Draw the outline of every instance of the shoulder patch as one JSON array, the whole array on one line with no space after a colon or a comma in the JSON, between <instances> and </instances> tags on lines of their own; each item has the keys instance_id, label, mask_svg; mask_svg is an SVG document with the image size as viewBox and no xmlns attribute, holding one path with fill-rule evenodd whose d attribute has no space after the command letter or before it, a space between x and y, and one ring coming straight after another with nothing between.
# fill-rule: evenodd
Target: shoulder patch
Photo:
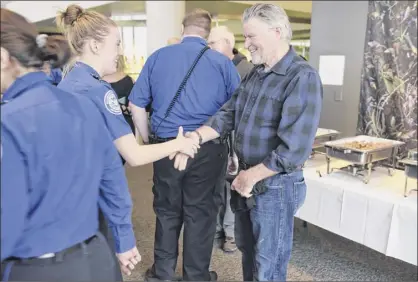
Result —
<instances>
[{"instance_id":1,"label":"shoulder patch","mask_svg":"<svg viewBox=\"0 0 418 282\"><path fill-rule=\"evenodd\" d=\"M122 114L122 111L118 102L116 94L112 90L108 90L110 91L107 91L104 97L104 103L107 110L111 113L115 115L119 115Z\"/></svg>"}]
</instances>

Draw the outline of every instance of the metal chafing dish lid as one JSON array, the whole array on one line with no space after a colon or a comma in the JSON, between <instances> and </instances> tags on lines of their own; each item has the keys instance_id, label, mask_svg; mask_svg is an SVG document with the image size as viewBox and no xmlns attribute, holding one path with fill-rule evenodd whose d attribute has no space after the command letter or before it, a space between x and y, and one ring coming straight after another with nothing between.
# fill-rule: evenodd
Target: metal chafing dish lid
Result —
<instances>
[{"instance_id":1,"label":"metal chafing dish lid","mask_svg":"<svg viewBox=\"0 0 418 282\"><path fill-rule=\"evenodd\" d=\"M320 128L318 128L316 134L317 138L319 136L330 134L338 134L341 132L332 129Z\"/></svg>"},{"instance_id":2,"label":"metal chafing dish lid","mask_svg":"<svg viewBox=\"0 0 418 282\"><path fill-rule=\"evenodd\" d=\"M408 153L408 159L414 160L417 161L418 157L417 159L417 154L418 154L417 150L413 149L415 150L410 150Z\"/></svg>"}]
</instances>

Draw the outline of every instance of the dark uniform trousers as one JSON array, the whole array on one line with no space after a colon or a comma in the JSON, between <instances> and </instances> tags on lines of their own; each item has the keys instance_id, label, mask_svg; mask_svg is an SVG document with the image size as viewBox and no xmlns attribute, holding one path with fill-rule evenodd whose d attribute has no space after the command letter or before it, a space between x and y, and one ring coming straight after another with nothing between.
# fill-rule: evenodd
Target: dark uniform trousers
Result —
<instances>
[{"instance_id":1,"label":"dark uniform trousers","mask_svg":"<svg viewBox=\"0 0 418 282\"><path fill-rule=\"evenodd\" d=\"M122 275L117 261L115 257L102 234L98 233L99 234L83 242L75 245L65 250L55 254L55 256L50 258L38 258L24 259L10 258L4 261L1 266L2 281L92 281L123 281Z\"/></svg>"},{"instance_id":2,"label":"dark uniform trousers","mask_svg":"<svg viewBox=\"0 0 418 282\"><path fill-rule=\"evenodd\" d=\"M178 256L178 242L181 230L184 223L183 238L183 281L210 281L209 269L216 227L217 212L221 203L223 188L219 185L220 179L224 179L227 165L227 145L215 140L202 145L198 153L193 160L189 158L185 171L179 171L174 168L174 160L163 159L154 163L153 191L154 197L154 209L156 216L156 224L154 248L154 264L151 270L154 277L163 280L173 280Z\"/></svg>"}]
</instances>

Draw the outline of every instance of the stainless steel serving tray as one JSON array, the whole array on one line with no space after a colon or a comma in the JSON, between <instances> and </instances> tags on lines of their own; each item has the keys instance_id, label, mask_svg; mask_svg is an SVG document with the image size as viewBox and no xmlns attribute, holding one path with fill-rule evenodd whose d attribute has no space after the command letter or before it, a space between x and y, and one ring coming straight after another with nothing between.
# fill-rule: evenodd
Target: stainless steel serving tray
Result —
<instances>
[{"instance_id":1,"label":"stainless steel serving tray","mask_svg":"<svg viewBox=\"0 0 418 282\"><path fill-rule=\"evenodd\" d=\"M406 176L412 178L417 179L418 173L418 161L416 160L408 159L404 159L399 161L400 163L404 164L405 168L405 172Z\"/></svg>"},{"instance_id":2,"label":"stainless steel serving tray","mask_svg":"<svg viewBox=\"0 0 418 282\"><path fill-rule=\"evenodd\" d=\"M418 154L417 150L410 150L408 153L408 157L409 159L417 161L418 159Z\"/></svg>"},{"instance_id":3,"label":"stainless steel serving tray","mask_svg":"<svg viewBox=\"0 0 418 282\"><path fill-rule=\"evenodd\" d=\"M353 137L345 138L333 141L325 142L324 147L326 148L326 152L327 156L340 159L357 164L365 164L382 160L388 159L392 157L394 153L394 149L404 144L404 142L387 139L368 136L362 135ZM383 146L379 148L366 150L349 148L344 146L344 144L352 141L366 142L383 143L387 144L387 146Z\"/></svg>"},{"instance_id":4,"label":"stainless steel serving tray","mask_svg":"<svg viewBox=\"0 0 418 282\"><path fill-rule=\"evenodd\" d=\"M340 134L340 132L335 130L330 129L318 128L316 134L314 141L313 147L314 149L320 147L322 147L324 142L330 141Z\"/></svg>"}]
</instances>

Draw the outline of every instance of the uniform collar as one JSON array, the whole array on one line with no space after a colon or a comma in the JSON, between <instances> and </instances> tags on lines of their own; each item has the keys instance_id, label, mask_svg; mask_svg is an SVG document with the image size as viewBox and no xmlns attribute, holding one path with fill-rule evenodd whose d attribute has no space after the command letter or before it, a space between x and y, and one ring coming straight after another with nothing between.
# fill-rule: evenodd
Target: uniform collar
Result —
<instances>
[{"instance_id":1,"label":"uniform collar","mask_svg":"<svg viewBox=\"0 0 418 282\"><path fill-rule=\"evenodd\" d=\"M288 69L291 65L295 56L298 56L294 50L293 46L290 46L289 50L282 59L273 66L270 71L280 75L286 75ZM265 66L261 67L260 71L264 71L264 67Z\"/></svg>"},{"instance_id":2,"label":"uniform collar","mask_svg":"<svg viewBox=\"0 0 418 282\"><path fill-rule=\"evenodd\" d=\"M202 45L207 45L207 41L204 39L200 37L194 36L187 36L182 39L181 43L187 43L191 42L198 43Z\"/></svg>"},{"instance_id":3,"label":"uniform collar","mask_svg":"<svg viewBox=\"0 0 418 282\"><path fill-rule=\"evenodd\" d=\"M40 71L35 71L37 72L31 72L17 78L12 84L6 91L3 96L2 99L3 102L6 102L15 98L21 94L25 90L29 88L31 88L36 84L46 81L49 83L51 83L50 79L44 72Z\"/></svg>"},{"instance_id":4,"label":"uniform collar","mask_svg":"<svg viewBox=\"0 0 418 282\"><path fill-rule=\"evenodd\" d=\"M82 62L78 61L77 61L74 66L74 68L76 68L81 69L86 71L96 79L100 80L100 76L99 74L95 69L88 65Z\"/></svg>"}]
</instances>

